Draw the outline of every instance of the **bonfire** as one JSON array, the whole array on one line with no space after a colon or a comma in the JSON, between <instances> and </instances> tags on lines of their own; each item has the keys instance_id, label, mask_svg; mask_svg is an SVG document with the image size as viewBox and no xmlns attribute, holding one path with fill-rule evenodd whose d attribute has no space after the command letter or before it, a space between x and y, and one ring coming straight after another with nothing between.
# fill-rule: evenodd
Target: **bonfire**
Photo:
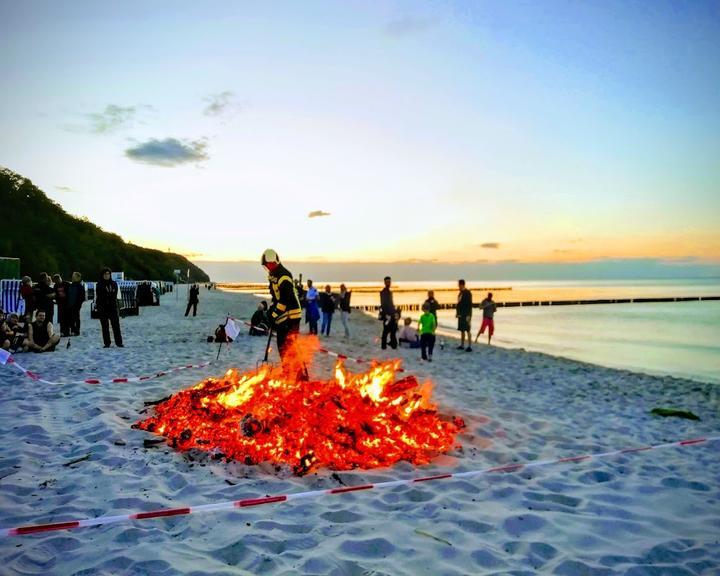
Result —
<instances>
[{"instance_id":1,"label":"bonfire","mask_svg":"<svg viewBox=\"0 0 720 576\"><path fill-rule=\"evenodd\" d=\"M230 369L220 378L209 378L158 403L152 416L136 424L138 428L164 436L172 447L181 451L196 449L212 452L215 456L240 461L250 465L267 462L291 467L295 474L303 475L316 468L325 467L335 470L384 467L403 460L419 465L428 463L432 458L453 448L456 434L465 425L460 418L441 418L431 399L432 384L428 381L420 384L413 375L405 375L398 379L401 361L373 362L365 373L351 373L340 358L335 365L332 378L328 380L312 379L308 374L313 354L318 348L317 337L300 337L280 366L264 365L255 370L246 372Z\"/></svg>"}]
</instances>

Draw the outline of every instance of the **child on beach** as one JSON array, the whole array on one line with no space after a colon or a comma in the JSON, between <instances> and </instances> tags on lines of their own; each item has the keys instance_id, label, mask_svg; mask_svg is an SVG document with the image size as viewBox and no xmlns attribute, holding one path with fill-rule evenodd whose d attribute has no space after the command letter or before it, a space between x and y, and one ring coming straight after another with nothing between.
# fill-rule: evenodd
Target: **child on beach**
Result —
<instances>
[{"instance_id":1,"label":"child on beach","mask_svg":"<svg viewBox=\"0 0 720 576\"><path fill-rule=\"evenodd\" d=\"M437 326L437 321L434 314L432 313L430 304L423 304L423 312L418 322L419 326L421 353L422 359L431 362L436 336L435 338L435 333Z\"/></svg>"},{"instance_id":2,"label":"child on beach","mask_svg":"<svg viewBox=\"0 0 720 576\"><path fill-rule=\"evenodd\" d=\"M398 338L399 345L407 344L409 348L420 348L420 342L417 330L411 326L412 320L409 316L404 319L404 327L399 331Z\"/></svg>"}]
</instances>

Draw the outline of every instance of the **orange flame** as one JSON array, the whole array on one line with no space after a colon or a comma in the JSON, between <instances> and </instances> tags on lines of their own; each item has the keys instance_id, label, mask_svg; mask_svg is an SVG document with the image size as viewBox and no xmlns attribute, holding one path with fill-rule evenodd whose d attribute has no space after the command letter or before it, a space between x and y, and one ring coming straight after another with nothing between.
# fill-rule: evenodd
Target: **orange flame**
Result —
<instances>
[{"instance_id":1,"label":"orange flame","mask_svg":"<svg viewBox=\"0 0 720 576\"><path fill-rule=\"evenodd\" d=\"M465 424L458 417L451 422L441 420L431 400L432 385L429 381L420 386L413 376L395 379L401 361L373 363L367 373L351 374L340 360L335 364L333 379L325 381L307 379L307 367L317 346L317 338L299 338L280 367L263 366L256 370L243 373L231 368L220 378L210 378L173 396L155 407L155 415L136 424L139 428L166 436L169 444L180 450L201 449L251 464L267 461L291 466L295 473L301 475L316 467L323 466L338 470L387 466L401 460L423 465L435 456L452 448L456 433Z\"/></svg>"}]
</instances>

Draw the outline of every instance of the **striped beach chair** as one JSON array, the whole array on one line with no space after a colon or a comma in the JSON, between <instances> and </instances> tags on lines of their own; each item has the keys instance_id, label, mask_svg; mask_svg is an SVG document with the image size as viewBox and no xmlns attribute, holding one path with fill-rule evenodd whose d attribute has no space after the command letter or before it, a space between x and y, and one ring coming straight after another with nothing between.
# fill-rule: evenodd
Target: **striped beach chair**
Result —
<instances>
[{"instance_id":1,"label":"striped beach chair","mask_svg":"<svg viewBox=\"0 0 720 576\"><path fill-rule=\"evenodd\" d=\"M137 281L117 281L121 296L121 300L119 312L122 317L129 316L137 316L139 313L139 308L137 298Z\"/></svg>"},{"instance_id":2,"label":"striped beach chair","mask_svg":"<svg viewBox=\"0 0 720 576\"><path fill-rule=\"evenodd\" d=\"M11 313L24 314L25 310L25 303L20 294L21 280L11 279L2 279L0 282L0 300L2 309L7 313Z\"/></svg>"}]
</instances>

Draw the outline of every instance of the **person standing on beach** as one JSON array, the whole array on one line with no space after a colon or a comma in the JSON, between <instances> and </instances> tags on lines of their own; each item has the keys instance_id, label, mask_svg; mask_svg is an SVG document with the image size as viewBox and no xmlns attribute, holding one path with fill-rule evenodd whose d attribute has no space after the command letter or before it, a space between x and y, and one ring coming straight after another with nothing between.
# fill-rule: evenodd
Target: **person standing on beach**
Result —
<instances>
[{"instance_id":1,"label":"person standing on beach","mask_svg":"<svg viewBox=\"0 0 720 576\"><path fill-rule=\"evenodd\" d=\"M82 305L86 298L85 288L82 283L82 275L78 272L73 272L72 277L72 281L68 289L67 312L69 323L70 334L74 336L79 336L81 323L80 318L80 313Z\"/></svg>"},{"instance_id":2,"label":"person standing on beach","mask_svg":"<svg viewBox=\"0 0 720 576\"><path fill-rule=\"evenodd\" d=\"M496 312L497 308L491 292L489 292L486 299L481 302L480 306L482 310L483 316L481 327L477 334L475 341L477 342L481 333L482 335L487 327L488 330L488 345L490 345L492 337L494 333L494 313Z\"/></svg>"},{"instance_id":3,"label":"person standing on beach","mask_svg":"<svg viewBox=\"0 0 720 576\"><path fill-rule=\"evenodd\" d=\"M43 310L46 314L46 319L51 323L53 322L54 314L54 300L55 294L50 284L50 279L47 273L40 273L38 284L34 287L34 297L36 310Z\"/></svg>"},{"instance_id":4,"label":"person standing on beach","mask_svg":"<svg viewBox=\"0 0 720 576\"><path fill-rule=\"evenodd\" d=\"M291 345L299 333L299 328L302 315L300 303L291 273L281 263L278 255L273 249L268 249L262 254L261 263L268 273L269 288L272 298L272 305L269 311L269 318L271 322L271 329L275 331L277 339L278 350L282 360Z\"/></svg>"},{"instance_id":5,"label":"person standing on beach","mask_svg":"<svg viewBox=\"0 0 720 576\"><path fill-rule=\"evenodd\" d=\"M331 290L331 286L327 284L324 291L320 296L322 316L321 334L329 337L331 326L333 316L336 306L335 298Z\"/></svg>"},{"instance_id":6,"label":"person standing on beach","mask_svg":"<svg viewBox=\"0 0 720 576\"><path fill-rule=\"evenodd\" d=\"M67 337L69 334L69 318L67 302L68 300L68 291L70 286L69 282L63 280L59 273L52 276L54 285L53 289L55 294L54 300L57 305L57 310L58 314L57 318L60 329L60 333L62 337Z\"/></svg>"},{"instance_id":7,"label":"person standing on beach","mask_svg":"<svg viewBox=\"0 0 720 576\"><path fill-rule=\"evenodd\" d=\"M24 276L21 282L20 295L24 301L25 305L25 314L28 323L32 321L33 314L36 308L35 292L33 288L32 281L29 276Z\"/></svg>"},{"instance_id":8,"label":"person standing on beach","mask_svg":"<svg viewBox=\"0 0 720 576\"><path fill-rule=\"evenodd\" d=\"M431 362L436 338L435 333L437 326L437 322L436 317L433 313L429 305L425 303L422 308L424 313L420 316L419 322L420 342L422 359Z\"/></svg>"},{"instance_id":9,"label":"person standing on beach","mask_svg":"<svg viewBox=\"0 0 720 576\"><path fill-rule=\"evenodd\" d=\"M193 317L195 317L197 313L197 306L199 302L199 294L200 290L198 284L193 284L190 288L188 292L188 301L185 313L185 317L187 317L192 306L193 312Z\"/></svg>"},{"instance_id":10,"label":"person standing on beach","mask_svg":"<svg viewBox=\"0 0 720 576\"><path fill-rule=\"evenodd\" d=\"M392 280L390 276L384 277L384 287L380 294L380 311L379 318L383 323L383 329L381 339L381 348L386 350L388 343L388 337L391 348L397 349L397 336L396 338L397 326L396 311L393 300L393 295L391 289Z\"/></svg>"},{"instance_id":11,"label":"person standing on beach","mask_svg":"<svg viewBox=\"0 0 720 576\"><path fill-rule=\"evenodd\" d=\"M458 322L458 329L461 334L461 344L456 348L459 350L464 350L468 352L472 351L471 344L472 340L471 333L472 303L472 292L466 288L464 279L459 279L458 284L459 290L456 308L456 315ZM465 347L465 338L467 334L467 347Z\"/></svg>"},{"instance_id":12,"label":"person standing on beach","mask_svg":"<svg viewBox=\"0 0 720 576\"><path fill-rule=\"evenodd\" d=\"M348 324L349 316L351 312L350 303L352 291L348 291L344 283L340 285L340 292L338 301L338 305L341 312L341 320L344 328L345 338L349 338L350 334Z\"/></svg>"},{"instance_id":13,"label":"person standing on beach","mask_svg":"<svg viewBox=\"0 0 720 576\"><path fill-rule=\"evenodd\" d=\"M428 297L423 304L422 309L424 310L426 304L429 308L429 312L434 316L437 322L437 311L439 308L439 304L434 297L434 291L430 289L427 293Z\"/></svg>"},{"instance_id":14,"label":"person standing on beach","mask_svg":"<svg viewBox=\"0 0 720 576\"><path fill-rule=\"evenodd\" d=\"M109 326L112 325L113 336L116 346L121 348L124 347L119 320L119 313L117 301L119 296L119 289L117 284L111 277L111 270L105 267L101 272L100 280L96 283L95 294L95 301L96 309L101 325L104 347L109 348L111 344Z\"/></svg>"},{"instance_id":15,"label":"person standing on beach","mask_svg":"<svg viewBox=\"0 0 720 576\"><path fill-rule=\"evenodd\" d=\"M319 297L318 290L313 285L313 281L308 278L307 283L308 289L305 296L306 320L305 320L309 325L309 334L317 335L318 331L318 321L320 317L319 305L318 304Z\"/></svg>"}]
</instances>

